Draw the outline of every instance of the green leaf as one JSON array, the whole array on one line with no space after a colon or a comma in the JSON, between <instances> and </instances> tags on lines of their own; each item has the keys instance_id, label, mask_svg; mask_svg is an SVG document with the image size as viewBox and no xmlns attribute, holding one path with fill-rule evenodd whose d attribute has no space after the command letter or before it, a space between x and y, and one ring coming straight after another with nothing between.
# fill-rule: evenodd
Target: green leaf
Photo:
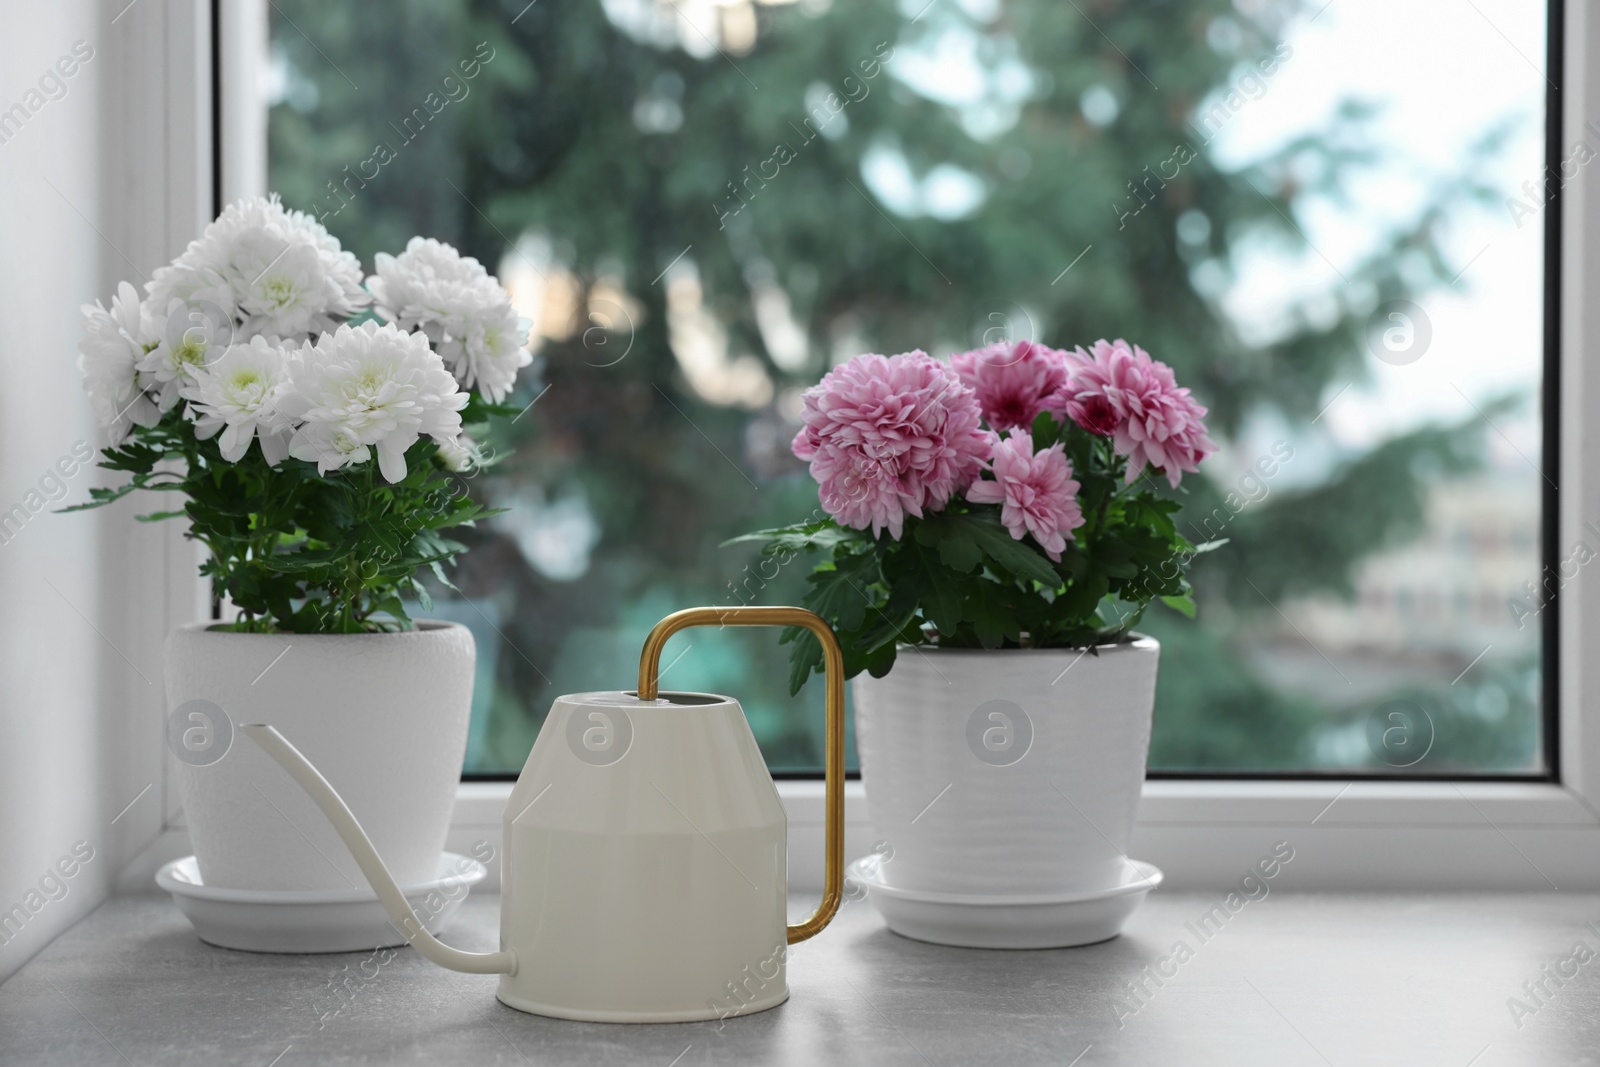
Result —
<instances>
[{"instance_id":1,"label":"green leaf","mask_svg":"<svg viewBox=\"0 0 1600 1067\"><path fill-rule=\"evenodd\" d=\"M943 565L936 554L912 538L897 551L885 554L883 565L884 580L892 591L889 611L904 607L921 613L941 634L954 634L961 624L961 585L969 578Z\"/></svg>"},{"instance_id":2,"label":"green leaf","mask_svg":"<svg viewBox=\"0 0 1600 1067\"><path fill-rule=\"evenodd\" d=\"M104 506L122 498L142 487L138 484L131 482L115 489L97 488L90 488L90 501L55 510L62 514L90 510Z\"/></svg>"},{"instance_id":3,"label":"green leaf","mask_svg":"<svg viewBox=\"0 0 1600 1067\"><path fill-rule=\"evenodd\" d=\"M374 602L372 606L373 612L382 612L393 616L398 619L409 619L400 597L392 594Z\"/></svg>"},{"instance_id":4,"label":"green leaf","mask_svg":"<svg viewBox=\"0 0 1600 1067\"><path fill-rule=\"evenodd\" d=\"M1197 608L1192 596L1184 595L1182 596L1164 596L1160 598L1161 602L1173 610L1191 619L1196 618Z\"/></svg>"},{"instance_id":5,"label":"green leaf","mask_svg":"<svg viewBox=\"0 0 1600 1067\"><path fill-rule=\"evenodd\" d=\"M918 556L922 563L923 582L919 598L923 614L940 633L954 633L959 628L962 617L960 587L955 577L941 565L925 558L919 551Z\"/></svg>"},{"instance_id":6,"label":"green leaf","mask_svg":"<svg viewBox=\"0 0 1600 1067\"><path fill-rule=\"evenodd\" d=\"M973 584L963 607L963 615L972 621L975 633L984 648L999 648L1008 638L1014 642L1020 641L1020 627L1015 612L1006 601L1002 587L993 582L981 581Z\"/></svg>"},{"instance_id":7,"label":"green leaf","mask_svg":"<svg viewBox=\"0 0 1600 1067\"><path fill-rule=\"evenodd\" d=\"M1084 578L1074 580L1055 601L1064 617L1078 619L1086 619L1093 615L1099 602L1109 592L1109 580L1104 573L1092 569Z\"/></svg>"},{"instance_id":8,"label":"green leaf","mask_svg":"<svg viewBox=\"0 0 1600 1067\"><path fill-rule=\"evenodd\" d=\"M1097 570L1111 577L1124 579L1136 577L1139 571L1133 560L1135 552L1133 546L1127 538L1129 531L1120 539L1102 538L1097 544L1091 554L1092 564Z\"/></svg>"},{"instance_id":9,"label":"green leaf","mask_svg":"<svg viewBox=\"0 0 1600 1067\"><path fill-rule=\"evenodd\" d=\"M785 551L794 553L810 551L829 551L847 542L872 540L864 531L837 526L832 517L812 522L751 532L721 542L720 547L749 542L763 543L763 554L770 555Z\"/></svg>"},{"instance_id":10,"label":"green leaf","mask_svg":"<svg viewBox=\"0 0 1600 1067\"><path fill-rule=\"evenodd\" d=\"M821 645L817 637L808 630L797 627L793 627L795 641L790 654L790 664L789 687L791 695L797 694L813 670L822 671L825 666ZM790 634L786 632L784 640L790 640Z\"/></svg>"},{"instance_id":11,"label":"green leaf","mask_svg":"<svg viewBox=\"0 0 1600 1067\"><path fill-rule=\"evenodd\" d=\"M1116 595L1110 595L1102 599L1096 610L1095 615L1104 630L1113 634L1125 633L1137 624L1143 613L1145 604L1126 601Z\"/></svg>"},{"instance_id":12,"label":"green leaf","mask_svg":"<svg viewBox=\"0 0 1600 1067\"><path fill-rule=\"evenodd\" d=\"M880 649L865 660L865 668L873 678L883 678L888 674L894 663L898 654L897 645L889 644ZM852 676L847 668L847 677Z\"/></svg>"},{"instance_id":13,"label":"green leaf","mask_svg":"<svg viewBox=\"0 0 1600 1067\"><path fill-rule=\"evenodd\" d=\"M456 593L460 594L460 590L451 581L446 574L443 568L442 563L437 560L430 564L430 569L434 576L442 585Z\"/></svg>"},{"instance_id":14,"label":"green leaf","mask_svg":"<svg viewBox=\"0 0 1600 1067\"><path fill-rule=\"evenodd\" d=\"M959 572L970 573L982 563L982 553L975 538L965 526L955 521L957 517L948 515L930 518L917 523L914 530L914 539L921 545L937 548L942 564Z\"/></svg>"},{"instance_id":15,"label":"green leaf","mask_svg":"<svg viewBox=\"0 0 1600 1067\"><path fill-rule=\"evenodd\" d=\"M915 618L917 609L914 603L908 607L903 605L892 612L885 608L876 615L878 621L867 629L849 648L869 655L899 641L914 643L920 635L916 633Z\"/></svg>"},{"instance_id":16,"label":"green leaf","mask_svg":"<svg viewBox=\"0 0 1600 1067\"><path fill-rule=\"evenodd\" d=\"M951 520L961 523L987 558L1003 569L1022 578L1037 581L1051 588L1061 585L1061 579L1049 561L1040 553L1016 539L997 521L987 521L973 514L958 516L949 516Z\"/></svg>"},{"instance_id":17,"label":"green leaf","mask_svg":"<svg viewBox=\"0 0 1600 1067\"><path fill-rule=\"evenodd\" d=\"M803 605L826 620L837 630L855 630L861 626L871 602L871 587L877 579L877 559L871 552L842 558L817 569L806 579L812 587L803 599Z\"/></svg>"},{"instance_id":18,"label":"green leaf","mask_svg":"<svg viewBox=\"0 0 1600 1067\"><path fill-rule=\"evenodd\" d=\"M1063 427L1050 412L1040 412L1034 419L1031 429L1031 436L1036 454L1051 447L1059 441Z\"/></svg>"},{"instance_id":19,"label":"green leaf","mask_svg":"<svg viewBox=\"0 0 1600 1067\"><path fill-rule=\"evenodd\" d=\"M874 604L865 615L860 634L846 632L858 628L850 627L840 632L841 643L849 657L853 652L867 657L886 646L901 640L915 642L921 637L917 620L919 590L915 582L895 580L890 583L890 594L887 602L880 607Z\"/></svg>"},{"instance_id":20,"label":"green leaf","mask_svg":"<svg viewBox=\"0 0 1600 1067\"><path fill-rule=\"evenodd\" d=\"M882 677L893 663L897 655L898 641L886 641L869 650L860 649L853 643L843 648L844 672L847 678L855 677L864 671L872 673L874 677Z\"/></svg>"}]
</instances>

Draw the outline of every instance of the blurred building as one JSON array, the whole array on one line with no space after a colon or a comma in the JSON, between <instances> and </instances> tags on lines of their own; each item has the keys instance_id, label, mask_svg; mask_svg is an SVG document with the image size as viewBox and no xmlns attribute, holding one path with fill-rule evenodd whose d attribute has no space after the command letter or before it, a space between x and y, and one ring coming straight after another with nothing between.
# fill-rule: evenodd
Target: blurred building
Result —
<instances>
[{"instance_id":1,"label":"blurred building","mask_svg":"<svg viewBox=\"0 0 1600 1067\"><path fill-rule=\"evenodd\" d=\"M1482 655L1484 662L1502 662L1534 655L1540 643L1537 615L1518 620L1507 601L1524 595L1523 582L1539 580L1540 482L1525 470L1492 469L1475 478L1437 483L1427 494L1425 531L1412 542L1366 559L1356 570L1354 600L1322 595L1284 601L1275 639L1257 645L1252 660L1263 674L1285 689L1317 693L1333 705L1355 704L1408 683L1449 682ZM1345 694L1331 674L1330 668L1343 678Z\"/></svg>"}]
</instances>

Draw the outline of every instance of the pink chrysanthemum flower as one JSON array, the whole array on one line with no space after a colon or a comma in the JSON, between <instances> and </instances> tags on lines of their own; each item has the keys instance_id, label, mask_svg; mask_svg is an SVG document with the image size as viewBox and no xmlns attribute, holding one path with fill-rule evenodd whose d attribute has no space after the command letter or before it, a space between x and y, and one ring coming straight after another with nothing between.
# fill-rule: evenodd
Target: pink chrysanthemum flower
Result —
<instances>
[{"instance_id":1,"label":"pink chrysanthemum flower","mask_svg":"<svg viewBox=\"0 0 1600 1067\"><path fill-rule=\"evenodd\" d=\"M898 541L906 514L921 517L925 508L940 508L975 478L990 450L993 435L980 427L981 412L976 396L940 362L918 351L887 358L876 354L861 355L831 370L819 384L805 391L802 428L791 443L794 455L809 462L823 508L845 527L872 529L875 536L885 529Z\"/></svg>"},{"instance_id":2,"label":"pink chrysanthemum flower","mask_svg":"<svg viewBox=\"0 0 1600 1067\"><path fill-rule=\"evenodd\" d=\"M953 356L951 365L963 383L975 391L988 425L994 430L1029 429L1037 415L1047 408L1047 401L1067 384L1067 354L1026 340L1002 342Z\"/></svg>"},{"instance_id":3,"label":"pink chrysanthemum flower","mask_svg":"<svg viewBox=\"0 0 1600 1067\"><path fill-rule=\"evenodd\" d=\"M1045 402L1045 410L1049 411L1061 422L1071 420L1088 432L1101 436L1112 436L1123 421L1104 394L1092 390L1081 396L1076 384L1071 379Z\"/></svg>"},{"instance_id":4,"label":"pink chrysanthemum flower","mask_svg":"<svg viewBox=\"0 0 1600 1067\"><path fill-rule=\"evenodd\" d=\"M1001 520L1016 540L1030 532L1052 560L1059 561L1067 539L1084 521L1076 495L1080 485L1072 476L1072 467L1059 443L1035 454L1030 433L1014 432L994 445L990 467L996 480L978 480L967 489L966 499L972 503L1002 503Z\"/></svg>"},{"instance_id":5,"label":"pink chrysanthemum flower","mask_svg":"<svg viewBox=\"0 0 1600 1067\"><path fill-rule=\"evenodd\" d=\"M1177 386L1171 367L1153 359L1143 350L1120 339L1111 343L1102 339L1094 344L1091 355L1080 348L1066 356L1071 383L1051 400L1052 410L1065 413L1089 431L1111 436L1117 451L1128 457L1127 482L1134 482L1147 464L1163 471L1174 488L1178 486L1183 472L1197 472L1199 462L1216 451L1202 419L1208 410L1193 400L1188 389Z\"/></svg>"}]
</instances>

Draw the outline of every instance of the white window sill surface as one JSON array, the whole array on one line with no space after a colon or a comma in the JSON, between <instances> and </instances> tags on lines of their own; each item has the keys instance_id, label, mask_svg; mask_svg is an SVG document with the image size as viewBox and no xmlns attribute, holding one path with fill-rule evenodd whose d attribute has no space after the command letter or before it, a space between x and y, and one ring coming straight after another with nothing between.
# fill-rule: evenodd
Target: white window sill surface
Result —
<instances>
[{"instance_id":1,"label":"white window sill surface","mask_svg":"<svg viewBox=\"0 0 1600 1067\"><path fill-rule=\"evenodd\" d=\"M1341 890L1600 890L1600 820L1579 794L1556 784L1491 782L1273 781L1166 779L1146 782L1130 855L1161 867L1168 888L1217 888L1233 884L1278 841L1288 842L1300 856L1296 882L1299 888ZM820 892L823 875L823 783L819 780L788 780L775 783L789 815L788 870L792 892ZM512 782L462 783L446 848L465 854L484 841L500 853L500 825ZM182 825L172 825L123 870L116 887L120 893L146 893L160 864L191 852ZM875 844L861 781L846 782L845 861L871 853ZM487 889L498 888L498 864L492 861Z\"/></svg>"},{"instance_id":2,"label":"white window sill surface","mask_svg":"<svg viewBox=\"0 0 1600 1067\"><path fill-rule=\"evenodd\" d=\"M1131 855L1163 868L1170 888L1207 888L1231 885L1277 841L1288 841L1302 857L1297 883L1308 889L1600 889L1600 820L1575 794L1555 784L1535 783L1217 781L1169 779L1146 782ZM775 783L789 813L789 878L793 891L821 891L823 864L823 783L819 780L788 780ZM459 796L450 845L458 851L482 839L499 846L499 825L511 783L463 783ZM870 853L875 844L861 781L846 782L846 861Z\"/></svg>"}]
</instances>

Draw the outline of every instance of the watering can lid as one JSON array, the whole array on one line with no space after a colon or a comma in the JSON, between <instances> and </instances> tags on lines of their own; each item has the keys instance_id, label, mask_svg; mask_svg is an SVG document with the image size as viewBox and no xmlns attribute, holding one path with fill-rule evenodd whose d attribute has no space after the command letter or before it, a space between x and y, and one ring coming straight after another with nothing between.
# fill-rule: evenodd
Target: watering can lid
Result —
<instances>
[{"instance_id":1,"label":"watering can lid","mask_svg":"<svg viewBox=\"0 0 1600 1067\"><path fill-rule=\"evenodd\" d=\"M733 698L717 694L680 691L664 691L655 700L641 701L635 691L596 691L559 696L557 700L584 705L611 706L629 708L663 708L675 706L707 706L721 704L738 704Z\"/></svg>"}]
</instances>

